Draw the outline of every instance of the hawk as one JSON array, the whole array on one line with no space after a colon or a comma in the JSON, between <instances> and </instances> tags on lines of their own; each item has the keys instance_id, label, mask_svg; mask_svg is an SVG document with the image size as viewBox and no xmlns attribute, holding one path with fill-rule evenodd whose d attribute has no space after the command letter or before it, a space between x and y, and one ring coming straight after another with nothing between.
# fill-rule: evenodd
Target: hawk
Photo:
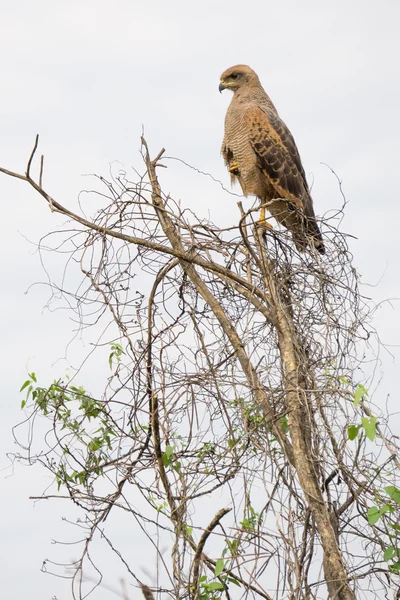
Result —
<instances>
[{"instance_id":1,"label":"hawk","mask_svg":"<svg viewBox=\"0 0 400 600\"><path fill-rule=\"evenodd\" d=\"M277 221L286 227L292 234L296 248L303 252L307 246L315 247L322 255L325 251L323 240L315 218L313 204L298 150L289 129L280 118L274 105L264 90L256 73L247 65L237 65L228 69L221 75L219 91L226 89L233 90L233 96L225 117L225 133L221 151L231 176L232 183L238 179L244 195L255 195L261 200L261 204L268 203L267 209ZM265 207L261 207L260 221L265 224Z\"/></svg>"}]
</instances>

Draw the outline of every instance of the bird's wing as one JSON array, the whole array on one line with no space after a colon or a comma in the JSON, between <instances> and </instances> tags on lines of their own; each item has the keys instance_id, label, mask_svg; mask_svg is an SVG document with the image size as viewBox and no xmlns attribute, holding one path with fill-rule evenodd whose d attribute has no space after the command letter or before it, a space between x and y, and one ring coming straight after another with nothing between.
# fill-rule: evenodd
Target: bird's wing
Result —
<instances>
[{"instance_id":1,"label":"bird's wing","mask_svg":"<svg viewBox=\"0 0 400 600\"><path fill-rule=\"evenodd\" d=\"M276 113L269 110L264 110L258 106L252 106L247 109L244 116L249 135L249 140L256 155L259 167L281 197L290 200L297 206L304 206L306 216L314 216L305 175L297 148L293 138L286 126Z\"/></svg>"}]
</instances>

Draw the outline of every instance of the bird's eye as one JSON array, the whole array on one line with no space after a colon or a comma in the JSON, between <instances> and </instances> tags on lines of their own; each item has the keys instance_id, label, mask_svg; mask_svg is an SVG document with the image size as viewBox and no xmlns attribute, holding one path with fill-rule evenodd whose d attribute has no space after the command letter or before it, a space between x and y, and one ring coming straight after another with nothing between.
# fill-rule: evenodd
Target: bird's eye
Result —
<instances>
[{"instance_id":1,"label":"bird's eye","mask_svg":"<svg viewBox=\"0 0 400 600\"><path fill-rule=\"evenodd\" d=\"M231 75L231 79L235 79L233 80L237 79L238 75L235 73Z\"/></svg>"}]
</instances>

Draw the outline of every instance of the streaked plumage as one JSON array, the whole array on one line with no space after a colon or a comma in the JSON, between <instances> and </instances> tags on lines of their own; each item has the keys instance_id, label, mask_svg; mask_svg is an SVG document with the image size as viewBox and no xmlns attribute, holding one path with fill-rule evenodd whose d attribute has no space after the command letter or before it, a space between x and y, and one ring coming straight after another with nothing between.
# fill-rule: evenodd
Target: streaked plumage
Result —
<instances>
[{"instance_id":1,"label":"streaked plumage","mask_svg":"<svg viewBox=\"0 0 400 600\"><path fill-rule=\"evenodd\" d=\"M225 117L225 132L222 148L222 153L231 174L232 181L238 180L245 195L255 195L264 203L275 200L266 208L278 221L291 231L297 250L304 251L307 245L315 246L319 252L324 253L324 245L315 217L311 198L305 174L295 142L289 130L279 116L272 102L262 87L257 75L249 66L237 65L225 71L221 77L220 90L231 89L234 93Z\"/></svg>"}]
</instances>

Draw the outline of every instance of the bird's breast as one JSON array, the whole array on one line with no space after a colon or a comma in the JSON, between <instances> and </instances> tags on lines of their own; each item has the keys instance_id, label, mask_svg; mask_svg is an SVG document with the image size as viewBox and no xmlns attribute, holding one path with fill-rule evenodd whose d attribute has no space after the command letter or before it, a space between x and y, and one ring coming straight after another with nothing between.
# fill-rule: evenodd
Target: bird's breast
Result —
<instances>
[{"instance_id":1,"label":"bird's breast","mask_svg":"<svg viewBox=\"0 0 400 600\"><path fill-rule=\"evenodd\" d=\"M233 161L237 164L238 170L236 176L239 181L244 195L254 195L260 197L265 197L265 178L263 178L257 162L257 158L250 142L248 130L244 122L244 110L233 110L228 111L226 116L225 131L225 140L227 145L231 151L233 156Z\"/></svg>"}]
</instances>

